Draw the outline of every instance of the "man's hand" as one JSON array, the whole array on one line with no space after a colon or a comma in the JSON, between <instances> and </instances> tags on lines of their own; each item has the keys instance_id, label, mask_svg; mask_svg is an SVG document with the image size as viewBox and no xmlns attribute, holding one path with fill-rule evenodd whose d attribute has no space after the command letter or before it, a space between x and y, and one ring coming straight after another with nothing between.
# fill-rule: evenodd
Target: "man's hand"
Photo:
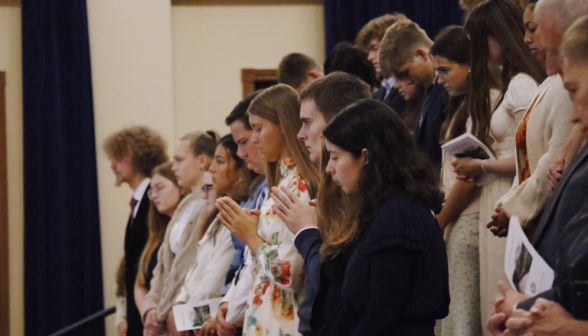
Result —
<instances>
[{"instance_id":1,"label":"man's hand","mask_svg":"<svg viewBox=\"0 0 588 336\"><path fill-rule=\"evenodd\" d=\"M502 313L497 313L493 312L489 318L487 322L487 329L495 336L505 336L505 324L507 320L507 318L506 314Z\"/></svg>"},{"instance_id":2,"label":"man's hand","mask_svg":"<svg viewBox=\"0 0 588 336\"><path fill-rule=\"evenodd\" d=\"M117 329L118 335L121 336L126 336L128 327L128 324L126 320L118 324Z\"/></svg>"},{"instance_id":3,"label":"man's hand","mask_svg":"<svg viewBox=\"0 0 588 336\"><path fill-rule=\"evenodd\" d=\"M160 324L157 318L157 313L156 309L148 310L145 320L144 324L144 328L149 336L154 336L162 334L164 330L165 326L161 323Z\"/></svg>"},{"instance_id":4,"label":"man's hand","mask_svg":"<svg viewBox=\"0 0 588 336\"><path fill-rule=\"evenodd\" d=\"M508 320L506 324L507 329L513 335L531 334L534 336L549 336L572 335L570 332L577 328L572 327L576 321L562 306L555 302L539 298L528 312L523 310L516 310ZM576 330L578 335L584 334L586 331Z\"/></svg>"},{"instance_id":5,"label":"man's hand","mask_svg":"<svg viewBox=\"0 0 588 336\"><path fill-rule=\"evenodd\" d=\"M495 208L495 214L491 215L492 221L487 224L487 228L496 236L501 237L507 237L510 219L506 213L503 208Z\"/></svg>"},{"instance_id":6,"label":"man's hand","mask_svg":"<svg viewBox=\"0 0 588 336\"><path fill-rule=\"evenodd\" d=\"M548 182L551 190L553 192L562 176L564 168L566 153L560 152L554 158L552 162L549 167Z\"/></svg>"},{"instance_id":7,"label":"man's hand","mask_svg":"<svg viewBox=\"0 0 588 336\"><path fill-rule=\"evenodd\" d=\"M281 188L273 187L271 195L272 199L275 203L272 207L273 211L286 225L291 232L296 235L301 229L308 227L317 227L317 221L318 223L316 208L314 203L307 203L302 201L292 192L287 188L282 186Z\"/></svg>"},{"instance_id":8,"label":"man's hand","mask_svg":"<svg viewBox=\"0 0 588 336\"><path fill-rule=\"evenodd\" d=\"M219 336L233 336L237 334L237 328L233 325L226 321L226 316L228 309L228 302L223 302L219 307L216 317L216 321L217 329Z\"/></svg>"},{"instance_id":9,"label":"man's hand","mask_svg":"<svg viewBox=\"0 0 588 336\"><path fill-rule=\"evenodd\" d=\"M515 306L529 298L527 295L520 293L513 289L509 283L502 281L498 281L498 288L501 293L494 296L494 305L496 313L503 313L508 317L513 311Z\"/></svg>"}]
</instances>

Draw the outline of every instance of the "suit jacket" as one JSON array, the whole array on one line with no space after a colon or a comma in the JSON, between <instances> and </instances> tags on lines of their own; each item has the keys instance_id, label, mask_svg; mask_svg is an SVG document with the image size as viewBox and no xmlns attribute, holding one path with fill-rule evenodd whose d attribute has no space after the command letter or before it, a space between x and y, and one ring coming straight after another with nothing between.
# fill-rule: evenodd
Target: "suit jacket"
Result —
<instances>
[{"instance_id":1,"label":"suit jacket","mask_svg":"<svg viewBox=\"0 0 588 336\"><path fill-rule=\"evenodd\" d=\"M148 238L148 213L150 205L150 201L147 194L150 187L148 187L138 205L138 210L132 224L129 219L126 229L124 245L125 257L125 286L127 298L127 319L128 327L127 336L143 336L143 326L140 314L134 300L134 289L135 281L138 270L140 258Z\"/></svg>"},{"instance_id":2,"label":"suit jacket","mask_svg":"<svg viewBox=\"0 0 588 336\"><path fill-rule=\"evenodd\" d=\"M404 115L406 108L406 101L402 95L401 95L397 89L392 88L390 92L386 97L386 88L382 87L373 94L372 97L374 99L383 102L390 107L402 118Z\"/></svg>"},{"instance_id":3,"label":"suit jacket","mask_svg":"<svg viewBox=\"0 0 588 336\"><path fill-rule=\"evenodd\" d=\"M582 216L582 209L586 202L586 197L588 193L588 146L585 145L574 159L564 174L553 195L547 203L539 222L534 239L534 246L538 252L555 271L556 275L553 288L550 290L519 304L516 308L529 309L537 298L541 297L558 302L564 306L569 305L564 298L565 287L569 278L565 275L572 271L567 259L563 257L572 246L562 244L571 237L586 238L581 236L582 225L573 224L579 220L586 222L586 215Z\"/></svg>"},{"instance_id":4,"label":"suit jacket","mask_svg":"<svg viewBox=\"0 0 588 336\"><path fill-rule=\"evenodd\" d=\"M304 259L304 268L306 272L305 285L305 297L298 309L298 314L300 322L298 331L304 335L311 335L311 321L313 305L320 286L320 270L322 262L320 255L320 248L323 241L320 232L317 228L308 228L298 233L295 237L294 243L297 249Z\"/></svg>"},{"instance_id":5,"label":"suit jacket","mask_svg":"<svg viewBox=\"0 0 588 336\"><path fill-rule=\"evenodd\" d=\"M441 168L441 161L440 130L446 116L446 112L449 102L449 95L442 85L438 84L437 79L435 82L426 89L423 95L422 102L420 109L420 116L414 131L414 137L422 151L429 157L436 167Z\"/></svg>"}]
</instances>

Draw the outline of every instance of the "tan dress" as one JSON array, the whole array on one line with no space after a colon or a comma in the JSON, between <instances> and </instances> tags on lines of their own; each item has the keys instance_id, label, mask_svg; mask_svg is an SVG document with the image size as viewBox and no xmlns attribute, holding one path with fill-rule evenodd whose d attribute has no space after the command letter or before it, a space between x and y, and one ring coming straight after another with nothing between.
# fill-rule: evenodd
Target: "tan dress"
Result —
<instances>
[{"instance_id":1,"label":"tan dress","mask_svg":"<svg viewBox=\"0 0 588 336\"><path fill-rule=\"evenodd\" d=\"M476 196L469 205L460 215L458 219L447 226L444 231L448 259L450 303L448 316L436 324L436 336L444 336L462 335L467 336L478 336L482 327L479 311L480 301L479 254L479 202L480 192ZM450 193L457 180L451 164L457 159L444 151L442 154L441 187L447 197ZM471 123L467 124L468 133L471 131Z\"/></svg>"},{"instance_id":2,"label":"tan dress","mask_svg":"<svg viewBox=\"0 0 588 336\"><path fill-rule=\"evenodd\" d=\"M506 238L497 238L485 227L491 220L491 215L495 213L496 205L499 199L509 191L513 183L513 177L500 177L482 187L480 202L479 233L480 275L481 324L485 324L493 309L493 297L498 291L496 282L507 279L504 272L504 258L506 242ZM494 141L491 148L497 160L509 158L515 156L515 136L517 125L515 121L515 112L526 111L534 96L538 86L534 79L525 74L518 74L511 81L503 100L494 112L491 121L490 134ZM484 335L491 335L484 327Z\"/></svg>"}]
</instances>

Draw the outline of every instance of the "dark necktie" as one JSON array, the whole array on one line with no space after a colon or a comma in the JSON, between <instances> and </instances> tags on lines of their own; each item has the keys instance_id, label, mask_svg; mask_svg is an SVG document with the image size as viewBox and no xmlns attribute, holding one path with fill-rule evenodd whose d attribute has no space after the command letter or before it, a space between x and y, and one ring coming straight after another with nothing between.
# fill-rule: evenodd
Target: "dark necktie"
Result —
<instances>
[{"instance_id":1,"label":"dark necktie","mask_svg":"<svg viewBox=\"0 0 588 336\"><path fill-rule=\"evenodd\" d=\"M137 200L133 197L130 202L131 212L130 211L129 221L131 226L133 225L134 217L134 212L135 208L138 203L138 200Z\"/></svg>"}]
</instances>

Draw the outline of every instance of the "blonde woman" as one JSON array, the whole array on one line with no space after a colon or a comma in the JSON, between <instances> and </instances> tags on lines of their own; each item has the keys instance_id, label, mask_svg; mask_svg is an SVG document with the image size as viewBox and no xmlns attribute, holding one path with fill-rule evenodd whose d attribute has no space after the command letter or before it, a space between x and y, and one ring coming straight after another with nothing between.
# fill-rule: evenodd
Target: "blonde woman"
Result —
<instances>
[{"instance_id":1,"label":"blonde woman","mask_svg":"<svg viewBox=\"0 0 588 336\"><path fill-rule=\"evenodd\" d=\"M233 201L224 198L216 202L220 212L220 220L227 228L247 245L252 252L253 266L253 287L249 295L242 335L299 335L298 330L299 319L297 315L298 307L303 298L304 282L303 260L294 245L294 236L279 217L273 211L274 201L270 198L265 201L259 212L251 216L246 213ZM248 111L253 134L250 140L256 144L263 160L267 161L267 177L270 188L285 186L303 201L307 202L315 197L319 178L317 169L310 161L308 151L296 137L301 125L299 114L300 108L296 91L285 85L277 85L262 92L251 104ZM259 215L259 221L250 218Z\"/></svg>"},{"instance_id":2,"label":"blonde woman","mask_svg":"<svg viewBox=\"0 0 588 336\"><path fill-rule=\"evenodd\" d=\"M186 275L196 258L199 238L199 227L207 218L206 205L202 197L203 175L207 170L211 162L216 147L218 136L214 131L207 132L196 132L188 134L179 140L174 149L174 162L171 168L180 186L192 192L178 206L167 228L163 242L158 254L158 261L153 273L149 292L146 296L142 309L145 330L148 335L158 335L167 333L166 321Z\"/></svg>"}]
</instances>

